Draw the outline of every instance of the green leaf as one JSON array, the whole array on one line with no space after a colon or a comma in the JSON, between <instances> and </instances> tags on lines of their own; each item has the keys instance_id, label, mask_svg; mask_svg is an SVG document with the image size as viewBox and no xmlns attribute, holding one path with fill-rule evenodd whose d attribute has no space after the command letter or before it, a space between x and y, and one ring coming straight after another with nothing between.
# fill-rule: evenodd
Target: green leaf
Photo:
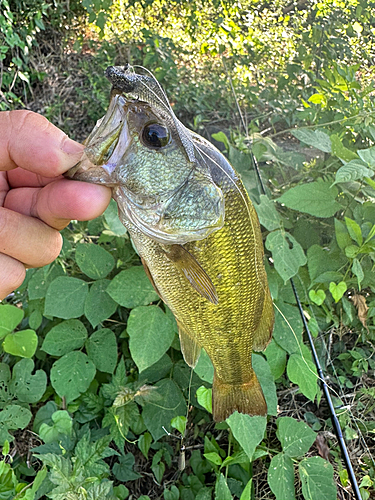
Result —
<instances>
[{"instance_id":1,"label":"green leaf","mask_svg":"<svg viewBox=\"0 0 375 500\"><path fill-rule=\"evenodd\" d=\"M0 339L4 337L9 333L13 331L22 320L24 316L24 311L16 306L4 304L0 304Z\"/></svg>"},{"instance_id":2,"label":"green leaf","mask_svg":"<svg viewBox=\"0 0 375 500\"><path fill-rule=\"evenodd\" d=\"M47 378L46 373L42 370L37 370L33 376L34 364L33 360L26 358L24 358L14 365L12 375L12 379L9 385L10 390L15 394L19 401L27 403L37 403L41 398L46 390L47 382Z\"/></svg>"},{"instance_id":3,"label":"green leaf","mask_svg":"<svg viewBox=\"0 0 375 500\"><path fill-rule=\"evenodd\" d=\"M213 380L214 370L212 363L206 351L202 347L201 353L196 366L195 365L194 371L199 377L202 380L212 384Z\"/></svg>"},{"instance_id":4,"label":"green leaf","mask_svg":"<svg viewBox=\"0 0 375 500\"><path fill-rule=\"evenodd\" d=\"M360 246L361 246L363 242L363 238L361 229L357 222L347 217L345 217L345 221L350 237Z\"/></svg>"},{"instance_id":5,"label":"green leaf","mask_svg":"<svg viewBox=\"0 0 375 500\"><path fill-rule=\"evenodd\" d=\"M360 285L364 278L364 272L361 265L357 258L353 259L352 270L352 272L356 275L358 282L358 286L360 290Z\"/></svg>"},{"instance_id":6,"label":"green leaf","mask_svg":"<svg viewBox=\"0 0 375 500\"><path fill-rule=\"evenodd\" d=\"M111 282L106 291L117 303L126 308L134 308L138 306L144 306L159 299L142 266L135 266L118 273Z\"/></svg>"},{"instance_id":7,"label":"green leaf","mask_svg":"<svg viewBox=\"0 0 375 500\"><path fill-rule=\"evenodd\" d=\"M125 455L120 457L119 458L119 462L113 465L113 474L115 475L116 479L122 482L130 481L138 479L142 477L139 473L134 472L133 468L135 464L135 459L133 453L129 453Z\"/></svg>"},{"instance_id":8,"label":"green leaf","mask_svg":"<svg viewBox=\"0 0 375 500\"><path fill-rule=\"evenodd\" d=\"M98 245L90 243L90 244L83 243L81 244L77 244L76 249L76 261L81 271L89 277L96 280L104 278L111 272L114 267L115 263L113 256L103 248Z\"/></svg>"},{"instance_id":9,"label":"green leaf","mask_svg":"<svg viewBox=\"0 0 375 500\"><path fill-rule=\"evenodd\" d=\"M147 460L148 458L148 452L150 448L152 441L152 437L150 433L149 432L145 432L145 433L141 435L138 441L138 446L140 450L145 457Z\"/></svg>"},{"instance_id":10,"label":"green leaf","mask_svg":"<svg viewBox=\"0 0 375 500\"><path fill-rule=\"evenodd\" d=\"M39 435L42 440L46 443L57 442L64 436L69 436L72 434L73 426L73 421L71 417L67 411L63 410L59 410L54 412L51 417L53 424L51 425L44 423L41 424L39 430Z\"/></svg>"},{"instance_id":11,"label":"green leaf","mask_svg":"<svg viewBox=\"0 0 375 500\"><path fill-rule=\"evenodd\" d=\"M156 383L158 398L156 401L148 401L144 406L142 415L145 424L155 441L166 434L162 427L165 427L169 433L171 429L170 421L175 417L184 414L186 411L186 401L176 383L169 379L164 379Z\"/></svg>"},{"instance_id":12,"label":"green leaf","mask_svg":"<svg viewBox=\"0 0 375 500\"><path fill-rule=\"evenodd\" d=\"M184 437L185 433L187 420L185 416L177 416L179 417L174 417L171 421L171 427L177 429Z\"/></svg>"},{"instance_id":13,"label":"green leaf","mask_svg":"<svg viewBox=\"0 0 375 500\"><path fill-rule=\"evenodd\" d=\"M273 338L270 343L264 352L274 380L276 380L281 377L284 372L286 365L286 351L277 344Z\"/></svg>"},{"instance_id":14,"label":"green leaf","mask_svg":"<svg viewBox=\"0 0 375 500\"><path fill-rule=\"evenodd\" d=\"M372 147L367 149L359 150L357 152L360 158L368 165L373 169L375 168L375 146Z\"/></svg>"},{"instance_id":15,"label":"green leaf","mask_svg":"<svg viewBox=\"0 0 375 500\"><path fill-rule=\"evenodd\" d=\"M309 297L312 302L320 306L322 304L323 304L326 298L326 295L324 291L320 289L316 291L314 290L310 290L309 293Z\"/></svg>"},{"instance_id":16,"label":"green leaf","mask_svg":"<svg viewBox=\"0 0 375 500\"><path fill-rule=\"evenodd\" d=\"M34 310L29 317L29 325L32 330L35 330L39 328L42 323L43 319L43 317L40 311L38 310Z\"/></svg>"},{"instance_id":17,"label":"green leaf","mask_svg":"<svg viewBox=\"0 0 375 500\"><path fill-rule=\"evenodd\" d=\"M302 484L302 492L306 500L335 500L337 496L337 492L333 476L333 468L331 464L320 457L315 456L306 458L299 463L299 473Z\"/></svg>"},{"instance_id":18,"label":"green leaf","mask_svg":"<svg viewBox=\"0 0 375 500\"><path fill-rule=\"evenodd\" d=\"M96 371L95 365L87 356L87 355L79 351L73 351L63 356L52 365L50 376L52 386L56 392L61 397L65 397L67 404L79 397L81 393L85 392L88 388L95 375Z\"/></svg>"},{"instance_id":19,"label":"green leaf","mask_svg":"<svg viewBox=\"0 0 375 500\"><path fill-rule=\"evenodd\" d=\"M271 251L274 262L275 269L285 282L292 277L296 275L300 267L306 264L307 259L301 246L290 234L281 230L277 230L270 233L267 237L265 245L267 249Z\"/></svg>"},{"instance_id":20,"label":"green leaf","mask_svg":"<svg viewBox=\"0 0 375 500\"><path fill-rule=\"evenodd\" d=\"M374 173L369 169L366 166L360 159L354 159L344 165L337 170L334 184L345 182L351 182L359 179L363 179L365 177L371 177Z\"/></svg>"},{"instance_id":21,"label":"green leaf","mask_svg":"<svg viewBox=\"0 0 375 500\"><path fill-rule=\"evenodd\" d=\"M268 483L277 500L295 500L294 475L294 466L291 458L283 453L279 453L272 458L268 471Z\"/></svg>"},{"instance_id":22,"label":"green leaf","mask_svg":"<svg viewBox=\"0 0 375 500\"><path fill-rule=\"evenodd\" d=\"M288 360L287 369L287 374L291 382L292 382L298 385L301 391L306 397L312 401L314 401L318 390L317 382L318 378L315 364L309 359L307 359L299 354L292 354Z\"/></svg>"},{"instance_id":23,"label":"green leaf","mask_svg":"<svg viewBox=\"0 0 375 500\"><path fill-rule=\"evenodd\" d=\"M327 218L333 216L342 206L334 200L338 196L338 191L336 187L332 186L330 182L319 182L317 181L299 185L290 189L277 199L278 202L283 204L289 208L318 217Z\"/></svg>"},{"instance_id":24,"label":"green leaf","mask_svg":"<svg viewBox=\"0 0 375 500\"><path fill-rule=\"evenodd\" d=\"M3 347L4 351L15 356L27 358L31 358L35 354L38 343L38 338L35 330L27 329L8 334L5 338L3 343Z\"/></svg>"},{"instance_id":25,"label":"green leaf","mask_svg":"<svg viewBox=\"0 0 375 500\"><path fill-rule=\"evenodd\" d=\"M281 227L281 218L277 211L275 207L275 202L270 200L267 195L260 195L260 204L258 205L254 203L260 222L267 230L272 231Z\"/></svg>"},{"instance_id":26,"label":"green leaf","mask_svg":"<svg viewBox=\"0 0 375 500\"><path fill-rule=\"evenodd\" d=\"M224 132L220 131L217 133L216 133L211 134L211 137L215 140L224 144L226 150L229 150L229 142L227 137Z\"/></svg>"},{"instance_id":27,"label":"green leaf","mask_svg":"<svg viewBox=\"0 0 375 500\"><path fill-rule=\"evenodd\" d=\"M261 386L266 401L267 407L268 415L277 415L277 399L276 388L271 370L267 362L262 355L253 353L252 358L252 363L253 367Z\"/></svg>"},{"instance_id":28,"label":"green leaf","mask_svg":"<svg viewBox=\"0 0 375 500\"><path fill-rule=\"evenodd\" d=\"M0 446L4 445L5 439L11 442L14 438L8 434L8 430L12 430L23 429L31 422L32 414L29 409L22 407L18 405L7 405L0 413ZM0 495L1 493L1 487L3 483L0 483ZM0 480L1 478L1 471L0 473Z\"/></svg>"},{"instance_id":29,"label":"green leaf","mask_svg":"<svg viewBox=\"0 0 375 500\"><path fill-rule=\"evenodd\" d=\"M241 495L240 500L252 500L252 493L253 479L251 478L246 485Z\"/></svg>"},{"instance_id":30,"label":"green leaf","mask_svg":"<svg viewBox=\"0 0 375 500\"><path fill-rule=\"evenodd\" d=\"M342 281L336 285L333 281L329 285L329 290L331 293L336 303L342 298L347 289L347 284L343 281Z\"/></svg>"},{"instance_id":31,"label":"green leaf","mask_svg":"<svg viewBox=\"0 0 375 500\"><path fill-rule=\"evenodd\" d=\"M88 292L88 286L85 281L71 277L62 276L57 278L49 285L46 296L44 314L46 316L52 316L65 319L77 318L83 315L86 296Z\"/></svg>"},{"instance_id":32,"label":"green leaf","mask_svg":"<svg viewBox=\"0 0 375 500\"><path fill-rule=\"evenodd\" d=\"M335 228L335 234L337 243L340 249L343 249L351 244L352 242L348 231L347 228L342 222L335 218L334 220Z\"/></svg>"},{"instance_id":33,"label":"green leaf","mask_svg":"<svg viewBox=\"0 0 375 500\"><path fill-rule=\"evenodd\" d=\"M295 458L302 456L308 451L316 439L317 435L310 427L303 422L290 417L279 417L276 422L278 429L276 434L282 445L283 451L288 457Z\"/></svg>"},{"instance_id":34,"label":"green leaf","mask_svg":"<svg viewBox=\"0 0 375 500\"><path fill-rule=\"evenodd\" d=\"M56 356L62 356L67 353L76 349L80 349L84 344L87 338L87 331L83 323L76 319L70 319L62 322L52 328L47 334L42 345L41 349L51 355Z\"/></svg>"},{"instance_id":35,"label":"green leaf","mask_svg":"<svg viewBox=\"0 0 375 500\"><path fill-rule=\"evenodd\" d=\"M161 358L171 345L175 335L172 323L163 311L157 306L141 306L132 310L128 318L127 329L130 338L129 347L132 357L140 372L151 366Z\"/></svg>"},{"instance_id":36,"label":"green leaf","mask_svg":"<svg viewBox=\"0 0 375 500\"><path fill-rule=\"evenodd\" d=\"M37 270L30 279L28 286L28 294L30 300L43 299L46 295L47 290L52 281L59 276L63 276L64 272L61 266L56 264L51 264Z\"/></svg>"},{"instance_id":37,"label":"green leaf","mask_svg":"<svg viewBox=\"0 0 375 500\"><path fill-rule=\"evenodd\" d=\"M314 147L322 151L327 153L331 153L331 141L329 136L324 132L320 130L314 131L310 129L304 129L300 128L302 129L297 129L292 131L292 133L297 139L306 144Z\"/></svg>"},{"instance_id":38,"label":"green leaf","mask_svg":"<svg viewBox=\"0 0 375 500\"><path fill-rule=\"evenodd\" d=\"M103 215L112 233L117 236L123 236L127 233L126 229L119 219L118 215L118 211L117 204L112 198L110 203Z\"/></svg>"},{"instance_id":39,"label":"green leaf","mask_svg":"<svg viewBox=\"0 0 375 500\"><path fill-rule=\"evenodd\" d=\"M106 373L113 373L117 363L117 359L118 351L116 337L112 330L104 328L96 331L90 336L86 343L86 349L88 356L94 363L97 369Z\"/></svg>"},{"instance_id":40,"label":"green leaf","mask_svg":"<svg viewBox=\"0 0 375 500\"><path fill-rule=\"evenodd\" d=\"M212 389L202 386L197 389L196 394L197 399L198 403L210 413L212 413Z\"/></svg>"},{"instance_id":41,"label":"green leaf","mask_svg":"<svg viewBox=\"0 0 375 500\"><path fill-rule=\"evenodd\" d=\"M222 464L222 460L218 453L214 452L209 452L211 453L205 453L203 456L212 463L219 466Z\"/></svg>"},{"instance_id":42,"label":"green leaf","mask_svg":"<svg viewBox=\"0 0 375 500\"><path fill-rule=\"evenodd\" d=\"M273 337L277 344L290 354L296 353L300 353L302 342L302 336L303 324L297 307L289 304L276 302L277 307L275 313L275 325L273 335Z\"/></svg>"},{"instance_id":43,"label":"green leaf","mask_svg":"<svg viewBox=\"0 0 375 500\"><path fill-rule=\"evenodd\" d=\"M232 496L224 476L221 472L215 484L215 500L232 500Z\"/></svg>"},{"instance_id":44,"label":"green leaf","mask_svg":"<svg viewBox=\"0 0 375 500\"><path fill-rule=\"evenodd\" d=\"M266 417L258 416L254 416L252 417L246 414L241 414L236 411L229 417L226 420L235 438L241 446L251 461L256 447L260 444L264 437L267 421Z\"/></svg>"},{"instance_id":45,"label":"green leaf","mask_svg":"<svg viewBox=\"0 0 375 500\"><path fill-rule=\"evenodd\" d=\"M105 292L111 280L99 280L93 283L86 298L84 308L84 314L94 328L103 321L111 317L115 312L117 308L117 303Z\"/></svg>"},{"instance_id":46,"label":"green leaf","mask_svg":"<svg viewBox=\"0 0 375 500\"><path fill-rule=\"evenodd\" d=\"M342 142L338 135L334 134L330 136L332 147L332 155L336 156L337 157L346 162L350 162L351 160L359 158L358 157L358 155L353 151L343 146Z\"/></svg>"}]
</instances>

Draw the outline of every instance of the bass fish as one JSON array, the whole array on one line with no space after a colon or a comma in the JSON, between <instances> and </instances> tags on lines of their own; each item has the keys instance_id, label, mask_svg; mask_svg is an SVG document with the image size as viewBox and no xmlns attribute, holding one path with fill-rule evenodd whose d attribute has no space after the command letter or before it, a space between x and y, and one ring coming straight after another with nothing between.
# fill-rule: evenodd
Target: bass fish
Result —
<instances>
[{"instance_id":1,"label":"bass fish","mask_svg":"<svg viewBox=\"0 0 375 500\"><path fill-rule=\"evenodd\" d=\"M111 99L107 113L97 124L86 141L83 159L67 173L70 178L110 186L118 206L120 219L127 229L140 256L146 272L156 291L175 316L178 326L182 353L188 366L195 367L201 348L205 349L214 366L213 395L213 418L217 421L224 420L235 411L252 415L267 415L267 408L263 393L251 363L252 351L264 350L271 338L274 321L274 312L263 261L263 245L258 217L239 176L226 159L211 143L188 129L176 118L161 86L151 74L136 74L131 66L107 68L106 75L112 85Z\"/></svg>"}]
</instances>

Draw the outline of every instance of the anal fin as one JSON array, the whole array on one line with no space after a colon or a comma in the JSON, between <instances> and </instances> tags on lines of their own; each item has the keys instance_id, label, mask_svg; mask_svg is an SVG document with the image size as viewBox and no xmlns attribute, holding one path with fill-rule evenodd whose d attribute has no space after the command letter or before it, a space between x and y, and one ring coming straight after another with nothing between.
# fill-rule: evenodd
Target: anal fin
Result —
<instances>
[{"instance_id":1,"label":"anal fin","mask_svg":"<svg viewBox=\"0 0 375 500\"><path fill-rule=\"evenodd\" d=\"M274 309L272 299L269 290L267 290L262 310L261 319L257 328L254 333L253 338L253 345L252 347L254 351L263 351L267 346L271 340L274 323Z\"/></svg>"},{"instance_id":2,"label":"anal fin","mask_svg":"<svg viewBox=\"0 0 375 500\"><path fill-rule=\"evenodd\" d=\"M212 393L213 411L213 419L218 422L223 421L236 411L247 414L265 416L267 415L267 405L259 382L254 372L249 382L241 384L229 384L222 381L214 374Z\"/></svg>"},{"instance_id":3,"label":"anal fin","mask_svg":"<svg viewBox=\"0 0 375 500\"><path fill-rule=\"evenodd\" d=\"M194 368L196 365L200 356L201 348L196 341L189 336L181 325L182 324L178 323L180 343L183 356L185 361L190 367Z\"/></svg>"},{"instance_id":4,"label":"anal fin","mask_svg":"<svg viewBox=\"0 0 375 500\"><path fill-rule=\"evenodd\" d=\"M171 245L167 250L165 246L165 252L167 256L175 265L178 270L182 272L192 286L199 294L212 303L216 305L218 304L218 296L214 285L208 275L193 255L188 252L182 245Z\"/></svg>"}]
</instances>

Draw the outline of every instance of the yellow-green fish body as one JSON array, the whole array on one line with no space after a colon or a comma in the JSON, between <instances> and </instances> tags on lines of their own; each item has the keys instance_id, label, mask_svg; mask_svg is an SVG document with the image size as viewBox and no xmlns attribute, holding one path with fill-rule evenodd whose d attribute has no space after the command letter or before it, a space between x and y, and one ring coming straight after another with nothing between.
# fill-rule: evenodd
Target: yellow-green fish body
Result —
<instances>
[{"instance_id":1,"label":"yellow-green fish body","mask_svg":"<svg viewBox=\"0 0 375 500\"><path fill-rule=\"evenodd\" d=\"M105 133L90 136L86 147L90 149L90 141L97 145L88 154L90 162L84 161L74 173L74 178L113 185L113 196L118 203L120 218L128 230L141 257L147 273L160 296L172 311L178 323L182 352L187 363L192 367L196 364L201 347L205 349L214 366L213 401L213 414L215 421L223 420L236 410L251 415L265 415L267 410L263 394L251 364L252 350L264 350L270 340L274 321L273 307L263 262L263 244L257 215L239 177L221 153L207 141L184 128L175 118L171 121L163 110L165 104L153 103L148 98L146 102L131 102L126 109L128 153L122 159L120 169L114 166L120 155L107 152L108 147L117 150L120 139L108 139L104 148ZM114 78L110 78L115 88L113 100L130 89L122 79L122 71L117 71ZM159 123L171 132L169 143L155 149L151 141L167 132L152 125ZM150 128L158 132L149 142ZM113 127L108 137L114 137ZM94 165L104 168L105 174ZM154 160L148 160L149 153Z\"/></svg>"}]
</instances>

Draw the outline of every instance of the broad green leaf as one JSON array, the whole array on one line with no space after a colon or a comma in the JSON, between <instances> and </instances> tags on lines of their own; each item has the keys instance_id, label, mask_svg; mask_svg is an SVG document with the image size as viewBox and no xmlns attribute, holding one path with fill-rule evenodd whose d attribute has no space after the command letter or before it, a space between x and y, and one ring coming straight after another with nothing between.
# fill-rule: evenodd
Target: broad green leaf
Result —
<instances>
[{"instance_id":1,"label":"broad green leaf","mask_svg":"<svg viewBox=\"0 0 375 500\"><path fill-rule=\"evenodd\" d=\"M198 375L201 380L211 383L213 382L214 369L211 361L208 355L204 349L202 349L198 362L194 369L195 373Z\"/></svg>"},{"instance_id":2,"label":"broad green leaf","mask_svg":"<svg viewBox=\"0 0 375 500\"><path fill-rule=\"evenodd\" d=\"M347 217L345 217L345 221L350 237L360 246L361 246L363 242L363 238L361 229L357 222Z\"/></svg>"},{"instance_id":3,"label":"broad green leaf","mask_svg":"<svg viewBox=\"0 0 375 500\"><path fill-rule=\"evenodd\" d=\"M268 415L277 416L277 400L276 387L274 381L274 379L269 366L267 362L264 357L259 354L252 354L252 363L253 367L261 386L266 401L267 407L267 411Z\"/></svg>"},{"instance_id":4,"label":"broad green leaf","mask_svg":"<svg viewBox=\"0 0 375 500\"><path fill-rule=\"evenodd\" d=\"M141 435L138 441L138 446L140 450L145 457L147 460L148 458L148 452L150 448L152 441L152 437L150 433L149 432L145 432L145 433Z\"/></svg>"},{"instance_id":5,"label":"broad green leaf","mask_svg":"<svg viewBox=\"0 0 375 500\"><path fill-rule=\"evenodd\" d=\"M291 382L292 382L298 385L301 391L306 397L314 402L318 389L317 383L318 377L315 364L310 360L300 354L292 354L288 360L287 369L287 374Z\"/></svg>"},{"instance_id":6,"label":"broad green leaf","mask_svg":"<svg viewBox=\"0 0 375 500\"><path fill-rule=\"evenodd\" d=\"M364 272L362 267L359 261L355 258L353 261L352 267L352 271L356 276L358 281L358 285L359 289L361 288L360 285L364 278Z\"/></svg>"},{"instance_id":7,"label":"broad green leaf","mask_svg":"<svg viewBox=\"0 0 375 500\"><path fill-rule=\"evenodd\" d=\"M212 463L219 466L222 464L222 460L220 456L217 452L211 452L209 453L205 453L203 456Z\"/></svg>"},{"instance_id":8,"label":"broad green leaf","mask_svg":"<svg viewBox=\"0 0 375 500\"><path fill-rule=\"evenodd\" d=\"M283 451L286 455L292 458L296 458L302 456L310 449L316 438L317 434L307 425L303 422L290 417L279 417L276 422L278 429L276 434L282 445Z\"/></svg>"},{"instance_id":9,"label":"broad green leaf","mask_svg":"<svg viewBox=\"0 0 375 500\"><path fill-rule=\"evenodd\" d=\"M294 468L292 460L290 457L283 453L279 453L271 459L270 467L269 465L267 480L269 485L277 500L295 500L294 473Z\"/></svg>"},{"instance_id":10,"label":"broad green leaf","mask_svg":"<svg viewBox=\"0 0 375 500\"><path fill-rule=\"evenodd\" d=\"M142 476L134 471L133 468L135 464L135 459L133 453L129 453L119 457L118 462L119 463L115 463L112 470L117 480L123 482L135 480L141 478Z\"/></svg>"},{"instance_id":11,"label":"broad green leaf","mask_svg":"<svg viewBox=\"0 0 375 500\"><path fill-rule=\"evenodd\" d=\"M332 216L341 208L340 204L335 201L338 194L338 190L335 186L331 186L331 182L320 182L316 181L299 185L290 189L277 199L278 202L283 204L289 208L318 217L327 218Z\"/></svg>"},{"instance_id":12,"label":"broad green leaf","mask_svg":"<svg viewBox=\"0 0 375 500\"><path fill-rule=\"evenodd\" d=\"M333 476L333 467L329 462L318 456L308 457L301 461L299 465L299 473L302 484L302 492L306 500L336 500L337 492Z\"/></svg>"},{"instance_id":13,"label":"broad green leaf","mask_svg":"<svg viewBox=\"0 0 375 500\"><path fill-rule=\"evenodd\" d=\"M159 299L142 266L134 266L121 272L113 278L106 291L117 303L126 308L134 308L138 306L144 306Z\"/></svg>"},{"instance_id":14,"label":"broad green leaf","mask_svg":"<svg viewBox=\"0 0 375 500\"><path fill-rule=\"evenodd\" d=\"M105 278L112 270L115 264L113 256L103 248L101 246L91 243L88 244L84 243L76 245L76 261L81 271L89 277L96 280Z\"/></svg>"},{"instance_id":15,"label":"broad green leaf","mask_svg":"<svg viewBox=\"0 0 375 500\"><path fill-rule=\"evenodd\" d=\"M337 170L334 184L345 182L351 182L359 179L363 179L365 177L371 177L374 172L367 168L365 164L359 159L354 159L344 165Z\"/></svg>"},{"instance_id":16,"label":"broad green leaf","mask_svg":"<svg viewBox=\"0 0 375 500\"><path fill-rule=\"evenodd\" d=\"M215 140L224 144L226 150L229 150L229 142L227 137L224 132L220 131L219 132L211 134L212 138Z\"/></svg>"},{"instance_id":17,"label":"broad green leaf","mask_svg":"<svg viewBox=\"0 0 375 500\"><path fill-rule=\"evenodd\" d=\"M241 446L251 461L254 453L255 449L260 443L263 440L267 421L266 417L258 416L254 416L252 417L246 414L239 413L236 411L229 417L226 420L235 438Z\"/></svg>"},{"instance_id":18,"label":"broad green leaf","mask_svg":"<svg viewBox=\"0 0 375 500\"><path fill-rule=\"evenodd\" d=\"M33 431L37 433L39 432L39 429L42 423L45 423L49 425L53 424L52 416L58 409L56 403L52 401L48 401L45 405L41 406L36 413L33 423Z\"/></svg>"},{"instance_id":19,"label":"broad green leaf","mask_svg":"<svg viewBox=\"0 0 375 500\"><path fill-rule=\"evenodd\" d=\"M32 374L34 367L34 363L32 359L25 358L14 364L12 375L12 379L9 385L10 390L15 394L19 401L27 403L37 403L41 398L46 390L47 382L47 378L46 373L42 370L37 370L33 376Z\"/></svg>"},{"instance_id":20,"label":"broad green leaf","mask_svg":"<svg viewBox=\"0 0 375 500\"><path fill-rule=\"evenodd\" d=\"M254 204L260 222L267 230L272 231L281 227L281 218L276 209L274 201L272 201L265 195L260 195L260 204L258 205Z\"/></svg>"},{"instance_id":21,"label":"broad green leaf","mask_svg":"<svg viewBox=\"0 0 375 500\"><path fill-rule=\"evenodd\" d=\"M26 358L31 358L35 354L38 343L38 338L35 330L27 329L8 334L5 338L3 344L2 344L4 351L15 356Z\"/></svg>"},{"instance_id":22,"label":"broad green leaf","mask_svg":"<svg viewBox=\"0 0 375 500\"><path fill-rule=\"evenodd\" d=\"M59 410L54 412L51 417L53 424L49 425L45 423L42 423L39 428L39 436L45 443L58 442L62 436L70 436L72 432L73 426L73 422L72 418L67 411L63 410Z\"/></svg>"},{"instance_id":23,"label":"broad green leaf","mask_svg":"<svg viewBox=\"0 0 375 500\"><path fill-rule=\"evenodd\" d=\"M215 484L215 500L232 500L232 497L233 498L224 475L221 472Z\"/></svg>"},{"instance_id":24,"label":"broad green leaf","mask_svg":"<svg viewBox=\"0 0 375 500\"><path fill-rule=\"evenodd\" d=\"M38 310L34 310L29 317L29 327L33 330L35 330L39 328L43 320L43 317L40 311Z\"/></svg>"},{"instance_id":25,"label":"broad green leaf","mask_svg":"<svg viewBox=\"0 0 375 500\"><path fill-rule=\"evenodd\" d=\"M128 318L127 329L130 338L129 347L132 357L140 372L157 362L170 347L175 335L172 323L163 311L157 306L141 306L132 310Z\"/></svg>"},{"instance_id":26,"label":"broad green leaf","mask_svg":"<svg viewBox=\"0 0 375 500\"><path fill-rule=\"evenodd\" d=\"M209 389L203 386L202 386L197 389L196 395L198 403L210 413L212 413L212 389Z\"/></svg>"},{"instance_id":27,"label":"broad green leaf","mask_svg":"<svg viewBox=\"0 0 375 500\"><path fill-rule=\"evenodd\" d=\"M52 386L56 392L61 397L65 397L67 404L79 397L81 393L85 392L88 388L95 375L96 371L95 365L87 356L87 355L79 351L73 351L65 355L56 361L52 366L50 376Z\"/></svg>"},{"instance_id":28,"label":"broad green leaf","mask_svg":"<svg viewBox=\"0 0 375 500\"><path fill-rule=\"evenodd\" d=\"M110 203L103 215L104 215L105 220L113 234L117 236L123 236L127 233L126 229L119 219L118 212L117 203L112 198Z\"/></svg>"},{"instance_id":29,"label":"broad green leaf","mask_svg":"<svg viewBox=\"0 0 375 500\"><path fill-rule=\"evenodd\" d=\"M118 350L116 337L112 330L106 328L98 330L92 334L86 342L86 349L88 356L94 363L97 369L106 373L113 373L117 363Z\"/></svg>"},{"instance_id":30,"label":"broad green leaf","mask_svg":"<svg viewBox=\"0 0 375 500\"><path fill-rule=\"evenodd\" d=\"M276 380L281 377L284 372L286 365L286 351L277 344L273 338L270 343L264 352L274 380Z\"/></svg>"},{"instance_id":31,"label":"broad green leaf","mask_svg":"<svg viewBox=\"0 0 375 500\"><path fill-rule=\"evenodd\" d=\"M357 152L360 158L369 166L373 169L375 168L375 146L372 147L367 149L359 150Z\"/></svg>"},{"instance_id":32,"label":"broad green leaf","mask_svg":"<svg viewBox=\"0 0 375 500\"><path fill-rule=\"evenodd\" d=\"M72 277L62 276L56 278L49 286L46 294L44 314L46 316L52 316L65 319L77 318L83 315L86 296L88 292L88 285L85 281Z\"/></svg>"},{"instance_id":33,"label":"broad green leaf","mask_svg":"<svg viewBox=\"0 0 375 500\"><path fill-rule=\"evenodd\" d=\"M296 353L300 353L300 347L302 344L302 338L303 324L297 307L289 304L276 302L276 307L275 314L275 326L274 328L273 337L277 344L290 354Z\"/></svg>"},{"instance_id":34,"label":"broad green leaf","mask_svg":"<svg viewBox=\"0 0 375 500\"><path fill-rule=\"evenodd\" d=\"M312 302L318 305L319 305L323 304L326 298L326 295L324 291L320 289L316 291L314 290L310 290L309 293L309 297Z\"/></svg>"},{"instance_id":35,"label":"broad green leaf","mask_svg":"<svg viewBox=\"0 0 375 500\"><path fill-rule=\"evenodd\" d=\"M171 421L171 426L176 429L184 436L185 434L187 420L185 416L177 416L179 417L174 417Z\"/></svg>"},{"instance_id":36,"label":"broad green leaf","mask_svg":"<svg viewBox=\"0 0 375 500\"><path fill-rule=\"evenodd\" d=\"M141 384L148 384L156 382L167 376L173 367L175 370L175 365L173 365L170 357L165 353L158 361L151 366L140 373L137 381Z\"/></svg>"},{"instance_id":37,"label":"broad green leaf","mask_svg":"<svg viewBox=\"0 0 375 500\"><path fill-rule=\"evenodd\" d=\"M240 500L252 500L252 491L253 479L251 478L246 485L241 495Z\"/></svg>"},{"instance_id":38,"label":"broad green leaf","mask_svg":"<svg viewBox=\"0 0 375 500\"><path fill-rule=\"evenodd\" d=\"M331 153L331 141L329 136L324 132L320 130L314 131L310 129L304 129L296 129L291 132L297 139L306 144L314 147L324 152Z\"/></svg>"},{"instance_id":39,"label":"broad green leaf","mask_svg":"<svg viewBox=\"0 0 375 500\"><path fill-rule=\"evenodd\" d=\"M348 246L352 243L349 233L346 227L342 222L335 218L334 220L335 228L335 234L337 243L340 249L343 249Z\"/></svg>"},{"instance_id":40,"label":"broad green leaf","mask_svg":"<svg viewBox=\"0 0 375 500\"><path fill-rule=\"evenodd\" d=\"M23 429L30 423L32 417L32 413L29 409L22 407L18 405L9 405L0 411L0 446L4 445L5 440L11 441L15 438L8 434L8 430L12 430ZM1 493L1 488L3 482L0 486L0 495ZM1 478L1 471L0 473L0 480Z\"/></svg>"},{"instance_id":41,"label":"broad green leaf","mask_svg":"<svg viewBox=\"0 0 375 500\"><path fill-rule=\"evenodd\" d=\"M22 320L24 316L24 311L16 306L5 304L0 304L0 339L4 337L9 333L13 331Z\"/></svg>"},{"instance_id":42,"label":"broad green leaf","mask_svg":"<svg viewBox=\"0 0 375 500\"><path fill-rule=\"evenodd\" d=\"M267 237L265 245L267 249L271 250L275 268L285 283L292 277L296 275L300 267L306 264L307 259L301 246L290 234L281 230L277 230L270 233Z\"/></svg>"},{"instance_id":43,"label":"broad green leaf","mask_svg":"<svg viewBox=\"0 0 375 500\"><path fill-rule=\"evenodd\" d=\"M342 298L347 289L347 284L343 281L342 281L336 285L333 281L329 285L329 290L331 293L336 303Z\"/></svg>"},{"instance_id":44,"label":"broad green leaf","mask_svg":"<svg viewBox=\"0 0 375 500\"><path fill-rule=\"evenodd\" d=\"M57 264L51 264L37 270L30 279L27 287L30 300L43 299L46 295L47 290L52 281L59 276L63 276L64 272L61 266Z\"/></svg>"},{"instance_id":45,"label":"broad green leaf","mask_svg":"<svg viewBox=\"0 0 375 500\"><path fill-rule=\"evenodd\" d=\"M168 432L171 432L171 427L170 423L172 418L186 413L186 401L176 383L169 379L164 379L155 384L158 389L157 393L160 397L155 401L148 401L144 406L142 414L144 422L148 430L152 435L155 441L161 437L166 435L163 429L164 426Z\"/></svg>"},{"instance_id":46,"label":"broad green leaf","mask_svg":"<svg viewBox=\"0 0 375 500\"><path fill-rule=\"evenodd\" d=\"M111 280L98 280L91 285L90 289L85 301L84 310L84 314L94 328L103 321L111 317L115 312L118 305L106 292L106 290Z\"/></svg>"},{"instance_id":47,"label":"broad green leaf","mask_svg":"<svg viewBox=\"0 0 375 500\"><path fill-rule=\"evenodd\" d=\"M51 355L56 356L62 356L67 353L76 349L80 349L84 344L87 338L87 332L86 328L82 322L76 319L72 319L63 321L51 329L47 334L42 345L41 349Z\"/></svg>"},{"instance_id":48,"label":"broad green leaf","mask_svg":"<svg viewBox=\"0 0 375 500\"><path fill-rule=\"evenodd\" d=\"M346 162L350 162L351 160L359 158L358 157L358 155L353 151L343 146L342 142L338 135L334 134L330 136L332 147L332 155L336 156L337 157Z\"/></svg>"}]
</instances>

